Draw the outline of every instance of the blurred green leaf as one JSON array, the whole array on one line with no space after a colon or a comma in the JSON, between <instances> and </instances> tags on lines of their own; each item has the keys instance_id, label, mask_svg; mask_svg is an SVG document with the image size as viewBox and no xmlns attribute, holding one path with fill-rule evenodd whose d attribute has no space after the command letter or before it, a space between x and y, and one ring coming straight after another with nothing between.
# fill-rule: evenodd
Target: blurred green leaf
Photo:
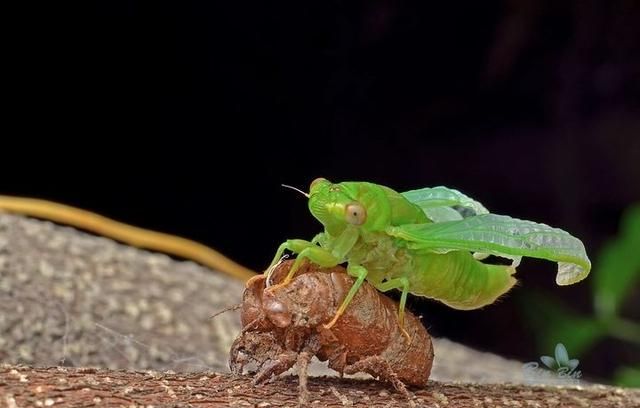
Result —
<instances>
[{"instance_id":1,"label":"blurred green leaf","mask_svg":"<svg viewBox=\"0 0 640 408\"><path fill-rule=\"evenodd\" d=\"M603 320L603 324L607 326L609 336L628 342L640 345L640 322L636 322L617 317L614 317L609 319Z\"/></svg>"},{"instance_id":2,"label":"blurred green leaf","mask_svg":"<svg viewBox=\"0 0 640 408\"><path fill-rule=\"evenodd\" d=\"M640 367L624 367L617 370L614 379L615 384L620 386L629 387L640 388Z\"/></svg>"},{"instance_id":3,"label":"blurred green leaf","mask_svg":"<svg viewBox=\"0 0 640 408\"><path fill-rule=\"evenodd\" d=\"M604 318L616 315L620 306L631 288L640 277L640 204L636 204L628 209L622 216L619 236L605 244L595 262L593 274L593 286L595 307L599 316Z\"/></svg>"},{"instance_id":4,"label":"blurred green leaf","mask_svg":"<svg viewBox=\"0 0 640 408\"><path fill-rule=\"evenodd\" d=\"M534 329L538 349L541 353L556 349L557 343L562 343L571 356L581 356L599 339L606 335L606 327L599 321L594 318L580 317L559 302L541 294L531 293L523 296L523 306L527 319L531 322Z\"/></svg>"}]
</instances>

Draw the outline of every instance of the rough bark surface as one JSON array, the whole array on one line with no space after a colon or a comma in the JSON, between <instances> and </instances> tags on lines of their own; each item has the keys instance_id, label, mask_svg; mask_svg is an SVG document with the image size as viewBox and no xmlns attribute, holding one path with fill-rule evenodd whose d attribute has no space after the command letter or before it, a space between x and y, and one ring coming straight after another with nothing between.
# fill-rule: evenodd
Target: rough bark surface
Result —
<instances>
[{"instance_id":1,"label":"rough bark surface","mask_svg":"<svg viewBox=\"0 0 640 408\"><path fill-rule=\"evenodd\" d=\"M147 369L184 371L195 370L225 370L229 347L240 328L238 313L225 313L212 320L210 315L241 301L243 283L227 275L214 272L193 262L179 262L166 255L142 250L46 221L0 213L0 362L33 366L90 366L117 369Z\"/></svg>"},{"instance_id":2,"label":"rough bark surface","mask_svg":"<svg viewBox=\"0 0 640 408\"><path fill-rule=\"evenodd\" d=\"M227 374L213 372L182 374L67 368L34 368L4 365L0 367L0 403L7 407L44 406L86 407L91 406L169 406L173 407L212 406L251 407L296 406L298 402L298 383L295 377L287 376L262 386L252 386L249 377L233 377ZM309 379L310 406L327 407L361 406L372 407L403 407L407 406L452 407L640 407L640 390L624 389L599 385L585 387L575 386L531 386L512 384L441 383L432 381L424 389L411 389L412 397L410 401L374 380L317 377Z\"/></svg>"}]
</instances>

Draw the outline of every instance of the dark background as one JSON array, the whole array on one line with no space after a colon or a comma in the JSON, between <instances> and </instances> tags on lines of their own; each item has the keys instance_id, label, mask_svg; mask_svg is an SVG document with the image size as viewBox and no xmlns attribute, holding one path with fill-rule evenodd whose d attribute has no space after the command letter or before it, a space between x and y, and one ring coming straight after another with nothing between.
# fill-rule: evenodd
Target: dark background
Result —
<instances>
[{"instance_id":1,"label":"dark background","mask_svg":"<svg viewBox=\"0 0 640 408\"><path fill-rule=\"evenodd\" d=\"M620 215L629 204L640 199L640 3L632 1L368 2L296 2L116 1L87 2L77 8L40 10L12 33L5 58L8 105L0 193L46 198L91 210L135 225L185 236L208 244L250 268L263 270L280 242L288 238L309 238L319 231L302 197L279 186L284 182L304 189L319 175L333 181L364 180L385 184L400 191L439 184L458 189L484 203L491 211L561 227L583 240L590 256L595 257L602 244L617 233ZM522 292L540 290L561 298L578 312L591 312L589 281L563 289L554 285L556 264L526 258L518 272L522 285L496 305L478 311L460 312L414 297L408 306L424 315L432 333L525 361L538 359L533 333L516 301ZM606 378L620 357L613 354L606 359L584 356L585 372Z\"/></svg>"}]
</instances>

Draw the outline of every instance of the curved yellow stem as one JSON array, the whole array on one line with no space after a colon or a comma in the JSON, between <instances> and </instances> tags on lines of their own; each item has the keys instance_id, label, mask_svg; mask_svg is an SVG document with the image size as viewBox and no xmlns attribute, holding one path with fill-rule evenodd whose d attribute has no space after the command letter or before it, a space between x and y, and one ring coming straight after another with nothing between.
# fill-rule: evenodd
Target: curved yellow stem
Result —
<instances>
[{"instance_id":1,"label":"curved yellow stem","mask_svg":"<svg viewBox=\"0 0 640 408\"><path fill-rule=\"evenodd\" d=\"M189 259L242 280L246 280L256 275L255 272L237 263L218 252L200 243L177 236L149 230L125 224L85 210L58 203L40 199L0 195L0 210L11 212L48 220L54 222L64 224L95 233L137 247L162 252L183 258Z\"/></svg>"}]
</instances>

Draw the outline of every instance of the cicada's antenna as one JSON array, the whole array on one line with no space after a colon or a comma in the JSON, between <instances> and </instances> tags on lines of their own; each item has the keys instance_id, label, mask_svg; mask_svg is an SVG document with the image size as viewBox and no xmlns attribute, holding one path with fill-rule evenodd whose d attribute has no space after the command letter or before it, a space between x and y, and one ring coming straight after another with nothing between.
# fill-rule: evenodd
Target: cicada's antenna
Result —
<instances>
[{"instance_id":1,"label":"cicada's antenna","mask_svg":"<svg viewBox=\"0 0 640 408\"><path fill-rule=\"evenodd\" d=\"M242 303L240 303L227 307L216 313L211 316L210 315L210 319L213 319L220 315L229 311L237 310L238 309L242 307Z\"/></svg>"},{"instance_id":2,"label":"cicada's antenna","mask_svg":"<svg viewBox=\"0 0 640 408\"><path fill-rule=\"evenodd\" d=\"M303 195L307 198L309 198L310 197L308 193L306 193L299 189L295 187L289 185L283 184L282 185L283 187L291 189L300 193Z\"/></svg>"}]
</instances>

